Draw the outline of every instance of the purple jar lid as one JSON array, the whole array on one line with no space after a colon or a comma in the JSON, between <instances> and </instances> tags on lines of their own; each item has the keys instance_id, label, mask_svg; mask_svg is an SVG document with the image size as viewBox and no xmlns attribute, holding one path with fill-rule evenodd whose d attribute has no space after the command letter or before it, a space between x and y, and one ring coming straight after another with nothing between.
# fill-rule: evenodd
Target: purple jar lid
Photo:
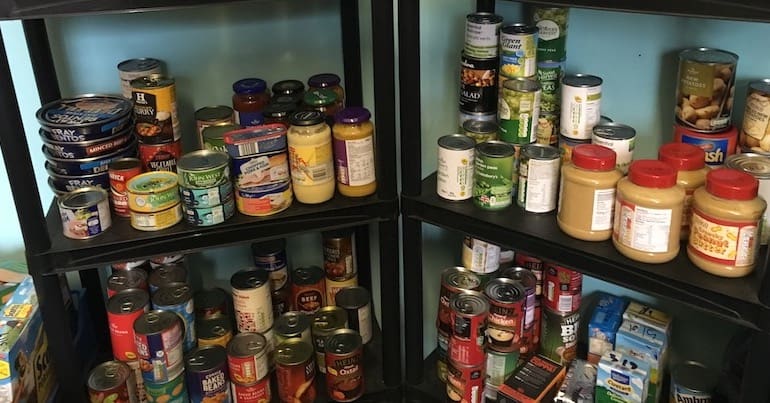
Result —
<instances>
[{"instance_id":1,"label":"purple jar lid","mask_svg":"<svg viewBox=\"0 0 770 403\"><path fill-rule=\"evenodd\" d=\"M308 86L316 88L324 88L339 85L342 79L337 75L332 73L323 73L311 76L308 80Z\"/></svg>"},{"instance_id":2,"label":"purple jar lid","mask_svg":"<svg viewBox=\"0 0 770 403\"><path fill-rule=\"evenodd\" d=\"M261 79L257 78L246 78L235 82L232 87L234 92L240 94L253 94L262 93L266 91L267 85L265 81Z\"/></svg>"},{"instance_id":3,"label":"purple jar lid","mask_svg":"<svg viewBox=\"0 0 770 403\"><path fill-rule=\"evenodd\" d=\"M362 123L370 120L371 114L369 110L363 107L353 106L355 107L347 107L335 114L335 121L338 123L353 124Z\"/></svg>"}]
</instances>

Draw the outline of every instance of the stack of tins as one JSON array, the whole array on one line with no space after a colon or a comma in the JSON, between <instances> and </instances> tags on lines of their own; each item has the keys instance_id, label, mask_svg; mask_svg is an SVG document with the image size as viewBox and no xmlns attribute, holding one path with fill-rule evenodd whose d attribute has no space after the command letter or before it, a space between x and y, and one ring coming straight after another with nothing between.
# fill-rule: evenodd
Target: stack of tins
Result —
<instances>
[{"instance_id":1,"label":"stack of tins","mask_svg":"<svg viewBox=\"0 0 770 403\"><path fill-rule=\"evenodd\" d=\"M177 161L182 152L180 123L177 112L175 82L173 78L159 74L153 74L131 80L131 97L134 103L134 129L139 141L139 156L146 171L167 171L176 172Z\"/></svg>"},{"instance_id":2,"label":"stack of tins","mask_svg":"<svg viewBox=\"0 0 770 403\"><path fill-rule=\"evenodd\" d=\"M566 42L569 14L569 8L545 7L536 7L533 12L532 20L536 27L538 37L536 55L536 78L540 85L541 93L540 111L536 123L536 137L538 143L556 146L559 139L562 106L561 101L561 84L565 73L566 63Z\"/></svg>"},{"instance_id":3,"label":"stack of tins","mask_svg":"<svg viewBox=\"0 0 770 403\"><path fill-rule=\"evenodd\" d=\"M290 311L292 306L291 299L291 293L292 289L290 280L286 253L285 251L286 243L285 239L277 239L269 241L251 244L252 252L255 268L267 271L269 276L272 306L274 318L278 318L284 313Z\"/></svg>"},{"instance_id":4,"label":"stack of tins","mask_svg":"<svg viewBox=\"0 0 770 403\"><path fill-rule=\"evenodd\" d=\"M326 299L328 305L335 305L337 292L345 288L358 286L357 260L356 262L354 231L351 227L337 230L322 232L323 253L326 288ZM369 341L363 334L365 344Z\"/></svg>"},{"instance_id":5,"label":"stack of tins","mask_svg":"<svg viewBox=\"0 0 770 403\"><path fill-rule=\"evenodd\" d=\"M226 150L232 159L232 167L235 183L235 198L238 211L245 215L256 216L262 216L271 215L284 210L289 207L293 199L289 169L288 164L286 126L278 123L245 128L224 133L223 138Z\"/></svg>"},{"instance_id":6,"label":"stack of tins","mask_svg":"<svg viewBox=\"0 0 770 403\"><path fill-rule=\"evenodd\" d=\"M166 171L158 171L154 172L148 172L134 176L126 182L126 190L131 226L137 230L148 231L156 231L168 228L180 222L183 215L178 186L179 179L177 173Z\"/></svg>"},{"instance_id":7,"label":"stack of tins","mask_svg":"<svg viewBox=\"0 0 770 403\"><path fill-rule=\"evenodd\" d=\"M230 218L234 214L235 208L230 177L230 159L227 153L208 150L198 150L184 155L179 159L177 168L179 184L183 205L183 211L186 221L190 224L196 226L209 226L219 224Z\"/></svg>"},{"instance_id":8,"label":"stack of tins","mask_svg":"<svg viewBox=\"0 0 770 403\"><path fill-rule=\"evenodd\" d=\"M136 79L154 74L162 74L161 62L159 60L152 58L135 58L123 61L118 64L117 67L121 84L121 92L123 97L127 99L132 99L132 94L131 81Z\"/></svg>"},{"instance_id":9,"label":"stack of tins","mask_svg":"<svg viewBox=\"0 0 770 403\"><path fill-rule=\"evenodd\" d=\"M206 145L203 133L209 127L215 126L234 125L234 112L231 107L222 105L217 106L208 106L200 108L195 112L194 116L196 120L196 131L198 143L200 149L209 149ZM216 151L226 152L223 146L221 149L213 149Z\"/></svg>"},{"instance_id":10,"label":"stack of tins","mask_svg":"<svg viewBox=\"0 0 770 403\"><path fill-rule=\"evenodd\" d=\"M479 141L492 140L496 138L497 93L498 89L497 84L499 59L498 54L498 42L500 28L504 17L490 13L478 12L466 16L464 49L461 54L459 112L459 128Z\"/></svg>"}]
</instances>

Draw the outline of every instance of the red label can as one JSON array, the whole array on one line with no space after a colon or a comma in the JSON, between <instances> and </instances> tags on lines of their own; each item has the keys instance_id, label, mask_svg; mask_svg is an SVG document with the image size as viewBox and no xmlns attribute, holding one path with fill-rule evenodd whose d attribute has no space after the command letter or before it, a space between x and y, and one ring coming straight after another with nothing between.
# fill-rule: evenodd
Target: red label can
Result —
<instances>
[{"instance_id":1,"label":"red label can","mask_svg":"<svg viewBox=\"0 0 770 403\"><path fill-rule=\"evenodd\" d=\"M522 253L516 251L514 259L514 264L517 266L523 267L530 270L534 274L537 281L535 291L535 295L542 295L544 263L540 258Z\"/></svg>"},{"instance_id":2,"label":"red label can","mask_svg":"<svg viewBox=\"0 0 770 403\"><path fill-rule=\"evenodd\" d=\"M137 289L132 289L121 291L109 298L107 305L107 313L110 331L111 343L115 359L122 361L132 361L138 358L137 350L134 339L135 335L133 325L136 319L149 310L149 295L145 290Z\"/></svg>"},{"instance_id":3,"label":"red label can","mask_svg":"<svg viewBox=\"0 0 770 403\"><path fill-rule=\"evenodd\" d=\"M152 144L140 143L138 148L139 152L139 156L146 171L167 171L176 172L177 161L182 153L181 139L169 143L159 144Z\"/></svg>"},{"instance_id":4,"label":"red label can","mask_svg":"<svg viewBox=\"0 0 770 403\"><path fill-rule=\"evenodd\" d=\"M292 273L291 277L292 281L292 305L294 310L310 314L316 313L321 307L326 305L325 302L326 291L325 286L325 274L324 270L317 266L306 266L296 268Z\"/></svg>"},{"instance_id":5,"label":"red label can","mask_svg":"<svg viewBox=\"0 0 770 403\"><path fill-rule=\"evenodd\" d=\"M489 309L489 304L484 294L476 291L462 291L450 299L452 331L450 335L448 347L449 359L464 365L484 365L486 360L485 345L487 322L487 317Z\"/></svg>"},{"instance_id":6,"label":"red label can","mask_svg":"<svg viewBox=\"0 0 770 403\"><path fill-rule=\"evenodd\" d=\"M489 310L487 330L487 347L493 350L501 352L513 352L519 350L522 339L524 328L526 293L522 285L514 280L503 278L498 278L489 281L485 287L485 293L489 302Z\"/></svg>"},{"instance_id":7,"label":"red label can","mask_svg":"<svg viewBox=\"0 0 770 403\"><path fill-rule=\"evenodd\" d=\"M246 332L237 335L228 343L227 354L227 359L230 376L234 382L247 385L252 384L268 376L269 367L268 362L268 341L262 334Z\"/></svg>"},{"instance_id":8,"label":"red label can","mask_svg":"<svg viewBox=\"0 0 770 403\"><path fill-rule=\"evenodd\" d=\"M300 339L288 339L277 346L275 350L275 359L278 394L281 401L297 403L313 403L316 397L316 392L314 381L316 372L312 345Z\"/></svg>"},{"instance_id":9,"label":"red label can","mask_svg":"<svg viewBox=\"0 0 770 403\"><path fill-rule=\"evenodd\" d=\"M452 330L451 319L452 311L450 307L450 299L462 290L475 290L479 288L481 284L480 278L474 273L462 267L450 267L442 270L440 295L437 318L437 327L440 333L450 334Z\"/></svg>"},{"instance_id":10,"label":"red label can","mask_svg":"<svg viewBox=\"0 0 770 403\"><path fill-rule=\"evenodd\" d=\"M235 382L231 382L231 396L234 403L269 403L271 400L270 377L266 377L261 380L251 385L242 385Z\"/></svg>"},{"instance_id":11,"label":"red label can","mask_svg":"<svg viewBox=\"0 0 770 403\"><path fill-rule=\"evenodd\" d=\"M582 274L576 271L568 269L552 263L547 263L545 273L545 295L543 299L545 306L554 311L562 313L572 313L578 310L580 306L582 287Z\"/></svg>"},{"instance_id":12,"label":"red label can","mask_svg":"<svg viewBox=\"0 0 770 403\"><path fill-rule=\"evenodd\" d=\"M331 399L338 402L348 402L356 400L362 396L364 391L363 346L361 336L353 329L341 329L332 333L326 340L325 349L326 383L328 394Z\"/></svg>"},{"instance_id":13,"label":"red label can","mask_svg":"<svg viewBox=\"0 0 770 403\"><path fill-rule=\"evenodd\" d=\"M533 335L531 339L530 347L530 351L535 351L539 345L540 338L541 334L541 320L542 314L541 299L537 298L535 303L534 316Z\"/></svg>"},{"instance_id":14,"label":"red label can","mask_svg":"<svg viewBox=\"0 0 770 403\"><path fill-rule=\"evenodd\" d=\"M469 366L455 362L450 359L447 364L447 386L446 390L448 402L479 403L484 402L485 367L485 363L477 365Z\"/></svg>"},{"instance_id":15,"label":"red label can","mask_svg":"<svg viewBox=\"0 0 770 403\"><path fill-rule=\"evenodd\" d=\"M724 165L727 157L735 153L738 136L738 131L736 127L731 126L725 131L717 133L701 133L675 123L674 128L674 141L682 143L691 144L701 148L705 151L705 163L712 168L718 167Z\"/></svg>"},{"instance_id":16,"label":"red label can","mask_svg":"<svg viewBox=\"0 0 770 403\"><path fill-rule=\"evenodd\" d=\"M128 197L126 191L126 183L132 178L143 172L143 166L141 160L134 158L122 158L110 162L109 167L110 188L111 190L110 194L113 210L116 215L123 217L129 217Z\"/></svg>"}]
</instances>

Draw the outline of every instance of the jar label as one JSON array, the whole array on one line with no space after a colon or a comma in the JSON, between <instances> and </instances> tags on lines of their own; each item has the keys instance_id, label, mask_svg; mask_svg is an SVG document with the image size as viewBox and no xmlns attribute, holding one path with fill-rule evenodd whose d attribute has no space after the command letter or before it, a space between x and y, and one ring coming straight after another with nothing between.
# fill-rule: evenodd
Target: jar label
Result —
<instances>
[{"instance_id":1,"label":"jar label","mask_svg":"<svg viewBox=\"0 0 770 403\"><path fill-rule=\"evenodd\" d=\"M612 229L612 221L614 213L615 188L611 188L609 189L597 189L594 191L593 204L593 211L591 225L591 231L603 231Z\"/></svg>"},{"instance_id":2,"label":"jar label","mask_svg":"<svg viewBox=\"0 0 770 403\"><path fill-rule=\"evenodd\" d=\"M373 143L373 137L370 136L363 139L353 140L344 140L334 139L334 150L335 162L337 173L337 180L339 183L351 186L360 186L369 184L375 181L375 167Z\"/></svg>"},{"instance_id":3,"label":"jar label","mask_svg":"<svg viewBox=\"0 0 770 403\"><path fill-rule=\"evenodd\" d=\"M334 179L334 173L331 141L318 145L297 145L289 146L289 152L291 176L294 183L307 186L324 183Z\"/></svg>"},{"instance_id":4,"label":"jar label","mask_svg":"<svg viewBox=\"0 0 770 403\"><path fill-rule=\"evenodd\" d=\"M691 230L688 247L693 252L704 259L716 263L735 266L750 266L754 264L758 245L757 232L757 222L747 223L741 223L727 220L723 220L709 216L694 207L691 223Z\"/></svg>"},{"instance_id":5,"label":"jar label","mask_svg":"<svg viewBox=\"0 0 770 403\"><path fill-rule=\"evenodd\" d=\"M624 200L618 199L615 204L615 211L614 238L620 243L630 248L644 252L659 253L669 252L669 236L671 228L673 209L652 209L639 206Z\"/></svg>"},{"instance_id":6,"label":"jar label","mask_svg":"<svg viewBox=\"0 0 770 403\"><path fill-rule=\"evenodd\" d=\"M264 124L264 119L263 115L261 111L255 112L240 112L235 109L234 114L235 123L247 127L252 126L256 126Z\"/></svg>"},{"instance_id":7,"label":"jar label","mask_svg":"<svg viewBox=\"0 0 770 403\"><path fill-rule=\"evenodd\" d=\"M747 97L745 110L742 129L745 134L758 140L762 140L767 132L770 131L770 97L764 95L760 93L754 92ZM767 147L763 147L765 150Z\"/></svg>"}]
</instances>

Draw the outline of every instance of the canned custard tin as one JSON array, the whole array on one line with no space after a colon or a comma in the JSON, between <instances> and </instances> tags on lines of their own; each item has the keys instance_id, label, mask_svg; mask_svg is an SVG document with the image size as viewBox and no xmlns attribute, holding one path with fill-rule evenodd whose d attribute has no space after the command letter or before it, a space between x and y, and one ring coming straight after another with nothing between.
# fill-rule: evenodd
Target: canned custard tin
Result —
<instances>
[{"instance_id":1,"label":"canned custard tin","mask_svg":"<svg viewBox=\"0 0 770 403\"><path fill-rule=\"evenodd\" d=\"M177 173L169 172L159 171L157 172L149 172L135 176L126 183L129 209L134 212L145 213L150 213L165 210L178 204L180 200L177 183L178 179Z\"/></svg>"},{"instance_id":2,"label":"canned custard tin","mask_svg":"<svg viewBox=\"0 0 770 403\"><path fill-rule=\"evenodd\" d=\"M500 139L510 143L519 144L528 144L534 142L536 138L535 134L537 122L540 112L541 90L540 84L535 79L516 77L504 82L498 104Z\"/></svg>"},{"instance_id":3,"label":"canned custard tin","mask_svg":"<svg viewBox=\"0 0 770 403\"><path fill-rule=\"evenodd\" d=\"M538 32L538 27L520 23L503 26L500 31L500 74L506 77L531 77L535 75L536 69L537 34Z\"/></svg>"},{"instance_id":4,"label":"canned custard tin","mask_svg":"<svg viewBox=\"0 0 770 403\"><path fill-rule=\"evenodd\" d=\"M187 222L191 225L202 227L216 225L222 223L233 216L235 210L235 206L233 198L226 199L219 205L211 207L190 207L186 206L182 209Z\"/></svg>"},{"instance_id":5,"label":"canned custard tin","mask_svg":"<svg viewBox=\"0 0 770 403\"><path fill-rule=\"evenodd\" d=\"M366 344L370 342L373 336L372 331L371 297L369 291L365 288L358 286L341 289L336 296L336 305L344 309L347 313L349 327L358 332L363 343Z\"/></svg>"},{"instance_id":6,"label":"canned custard tin","mask_svg":"<svg viewBox=\"0 0 770 403\"><path fill-rule=\"evenodd\" d=\"M206 188L198 189L189 188L182 186L179 187L181 193L182 201L186 207L201 208L213 207L221 204L225 201L233 198L233 188L231 180L224 180L221 184Z\"/></svg>"},{"instance_id":7,"label":"canned custard tin","mask_svg":"<svg viewBox=\"0 0 770 403\"><path fill-rule=\"evenodd\" d=\"M57 100L44 105L36 112L36 118L50 139L63 142L82 142L106 138L123 130L130 121L133 105L129 100L116 96L88 94L69 98Z\"/></svg>"},{"instance_id":8,"label":"canned custard tin","mask_svg":"<svg viewBox=\"0 0 770 403\"><path fill-rule=\"evenodd\" d=\"M616 152L616 167L626 175L629 166L633 158L633 153L635 146L636 131L630 126L619 123L610 122L597 124L593 129L591 142L611 149Z\"/></svg>"},{"instance_id":9,"label":"canned custard tin","mask_svg":"<svg viewBox=\"0 0 770 403\"><path fill-rule=\"evenodd\" d=\"M484 12L476 12L478 13L467 14L466 19L464 53L471 57L486 59L495 58L498 54L498 46L499 30L503 21L503 17L495 14Z\"/></svg>"},{"instance_id":10,"label":"canned custard tin","mask_svg":"<svg viewBox=\"0 0 770 403\"><path fill-rule=\"evenodd\" d=\"M583 74L563 76L561 83L561 107L560 134L571 139L584 140L591 139L593 127L599 122L601 114L601 91L602 79L596 76Z\"/></svg>"},{"instance_id":11,"label":"canned custard tin","mask_svg":"<svg viewBox=\"0 0 770 403\"><path fill-rule=\"evenodd\" d=\"M678 123L691 129L710 133L724 131L731 123L734 96L735 76L738 59L736 54L722 50L707 48L684 49L679 55L679 67L675 114Z\"/></svg>"},{"instance_id":12,"label":"canned custard tin","mask_svg":"<svg viewBox=\"0 0 770 403\"><path fill-rule=\"evenodd\" d=\"M497 86L497 74L498 62L496 58L492 59L477 59L464 54L461 56L460 77L460 89L459 104L460 110L472 112L493 112L496 107L498 89Z\"/></svg>"},{"instance_id":13,"label":"canned custard tin","mask_svg":"<svg viewBox=\"0 0 770 403\"><path fill-rule=\"evenodd\" d=\"M85 239L92 238L106 231L111 225L111 218L107 193L104 189L97 187L84 187L68 193L58 198L58 206L62 223L63 235L72 239Z\"/></svg>"},{"instance_id":14,"label":"canned custard tin","mask_svg":"<svg viewBox=\"0 0 770 403\"><path fill-rule=\"evenodd\" d=\"M558 150L554 147L537 144L530 144L522 147L520 160L517 204L526 211L537 213L547 213L556 209L559 181L560 155Z\"/></svg>"},{"instance_id":15,"label":"canned custard tin","mask_svg":"<svg viewBox=\"0 0 770 403\"><path fill-rule=\"evenodd\" d=\"M197 348L189 352L185 358L185 364L187 384L191 402L199 403L218 402L226 402L230 401L230 384L227 367L227 355L224 348L220 346L208 346Z\"/></svg>"},{"instance_id":16,"label":"canned custard tin","mask_svg":"<svg viewBox=\"0 0 770 403\"><path fill-rule=\"evenodd\" d=\"M448 200L468 200L472 195L473 185L474 158L476 142L470 137L459 134L444 135L438 139L437 184L437 194L441 197Z\"/></svg>"},{"instance_id":17,"label":"canned custard tin","mask_svg":"<svg viewBox=\"0 0 770 403\"><path fill-rule=\"evenodd\" d=\"M474 175L473 196L474 204L486 210L497 210L505 208L511 205L512 199L511 195L513 183L512 178L514 167L514 159L515 149L513 145L500 141L491 141L478 144L476 147L474 164L475 168Z\"/></svg>"},{"instance_id":18,"label":"canned custard tin","mask_svg":"<svg viewBox=\"0 0 770 403\"><path fill-rule=\"evenodd\" d=\"M221 152L206 150L197 150L183 155L177 162L177 172L179 179L179 185L187 188L198 189L210 188L219 185L225 181L229 180L230 172L229 173L230 157L226 154Z\"/></svg>"},{"instance_id":19,"label":"canned custard tin","mask_svg":"<svg viewBox=\"0 0 770 403\"><path fill-rule=\"evenodd\" d=\"M233 381L237 383L247 385L255 383L269 375L268 354L268 341L264 335L257 333L245 332L237 335L228 343L227 352L227 361L230 375Z\"/></svg>"},{"instance_id":20,"label":"canned custard tin","mask_svg":"<svg viewBox=\"0 0 770 403\"><path fill-rule=\"evenodd\" d=\"M361 337L355 330L347 329L341 329L335 331L327 338L325 348L326 384L328 393L332 400L339 402L349 402L360 398L364 392L363 347Z\"/></svg>"},{"instance_id":21,"label":"canned custard tin","mask_svg":"<svg viewBox=\"0 0 770 403\"><path fill-rule=\"evenodd\" d=\"M107 401L132 403L136 401L138 395L136 382L133 372L125 363L118 361L108 361L102 363L97 366L90 372L87 383L91 401L96 402L100 402Z\"/></svg>"}]
</instances>

